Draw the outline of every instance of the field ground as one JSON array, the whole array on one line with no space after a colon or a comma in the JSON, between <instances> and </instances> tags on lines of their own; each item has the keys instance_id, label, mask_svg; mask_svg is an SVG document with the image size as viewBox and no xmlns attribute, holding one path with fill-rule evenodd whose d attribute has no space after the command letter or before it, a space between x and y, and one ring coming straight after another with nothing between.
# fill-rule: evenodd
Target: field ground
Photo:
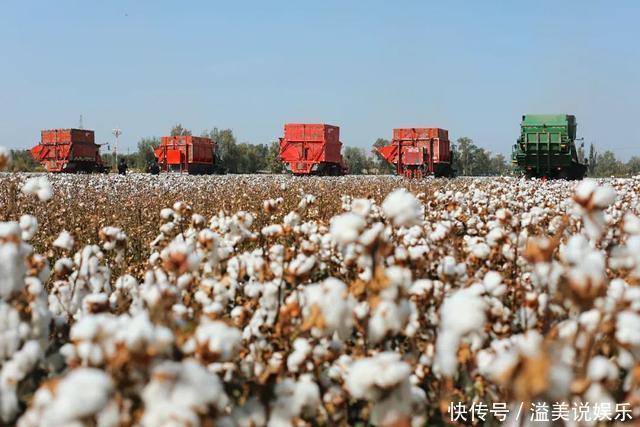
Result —
<instances>
[{"instance_id":1,"label":"field ground","mask_svg":"<svg viewBox=\"0 0 640 427\"><path fill-rule=\"evenodd\" d=\"M334 178L300 178L263 175L239 176L61 175L0 174L0 324L0 422L23 426L50 425L202 425L206 426L377 425L392 427L444 424L499 424L504 419L492 412L480 419L481 410L507 404L507 421L526 425L541 408L565 403L593 420L640 417L640 255L639 179L618 179L576 182L488 178L429 179L412 182L391 176L349 176Z\"/></svg>"}]
</instances>

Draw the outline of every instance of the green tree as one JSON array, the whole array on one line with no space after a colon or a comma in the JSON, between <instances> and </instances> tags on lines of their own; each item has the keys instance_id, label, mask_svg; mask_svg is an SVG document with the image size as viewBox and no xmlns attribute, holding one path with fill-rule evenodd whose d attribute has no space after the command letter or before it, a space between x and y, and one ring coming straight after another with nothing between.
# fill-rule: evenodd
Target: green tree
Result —
<instances>
[{"instance_id":1,"label":"green tree","mask_svg":"<svg viewBox=\"0 0 640 427\"><path fill-rule=\"evenodd\" d=\"M11 150L11 161L8 168L10 171L17 172L28 172L44 170L35 160L31 154L29 150Z\"/></svg>"},{"instance_id":2,"label":"green tree","mask_svg":"<svg viewBox=\"0 0 640 427\"><path fill-rule=\"evenodd\" d=\"M172 127L170 134L172 136L191 136L192 132L189 130L183 127L182 124L178 123Z\"/></svg>"},{"instance_id":3,"label":"green tree","mask_svg":"<svg viewBox=\"0 0 640 427\"><path fill-rule=\"evenodd\" d=\"M155 137L150 138L144 138L139 141L137 145L136 162L135 160L136 167L142 170L146 170L147 165L155 161L155 157L154 150L160 145L160 140Z\"/></svg>"},{"instance_id":4,"label":"green tree","mask_svg":"<svg viewBox=\"0 0 640 427\"><path fill-rule=\"evenodd\" d=\"M640 157L634 156L627 162L626 167L626 169L629 174L633 176L640 174Z\"/></svg>"},{"instance_id":5,"label":"green tree","mask_svg":"<svg viewBox=\"0 0 640 427\"><path fill-rule=\"evenodd\" d=\"M471 139L467 137L462 137L457 140L456 151L456 169L460 175L469 175L473 174L473 167L472 163L474 152L476 148Z\"/></svg>"},{"instance_id":6,"label":"green tree","mask_svg":"<svg viewBox=\"0 0 640 427\"><path fill-rule=\"evenodd\" d=\"M620 176L625 174L626 172L624 163L621 162L616 159L614 153L608 150L603 153L597 156L596 166L594 170L595 176L600 177Z\"/></svg>"},{"instance_id":7,"label":"green tree","mask_svg":"<svg viewBox=\"0 0 640 427\"><path fill-rule=\"evenodd\" d=\"M212 130L203 132L202 136L211 138L216 145L216 155L220 168L220 172L238 173L239 159L240 154L235 137L231 129L223 129L213 128Z\"/></svg>"},{"instance_id":8,"label":"green tree","mask_svg":"<svg viewBox=\"0 0 640 427\"><path fill-rule=\"evenodd\" d=\"M505 156L501 154L498 154L490 158L490 165L491 163L490 171L489 175L505 175L510 172L508 164Z\"/></svg>"},{"instance_id":9,"label":"green tree","mask_svg":"<svg viewBox=\"0 0 640 427\"><path fill-rule=\"evenodd\" d=\"M344 161L349 171L349 174L363 174L371 164L368 160L365 152L362 148L352 147L345 147L343 156Z\"/></svg>"},{"instance_id":10,"label":"green tree","mask_svg":"<svg viewBox=\"0 0 640 427\"><path fill-rule=\"evenodd\" d=\"M457 139L457 144L451 147L453 159L452 161L454 170L461 175L473 176L500 175L509 174L511 169L504 155L500 154L493 155L492 153L475 145L472 139L465 137Z\"/></svg>"},{"instance_id":11,"label":"green tree","mask_svg":"<svg viewBox=\"0 0 640 427\"><path fill-rule=\"evenodd\" d=\"M236 172L239 173L254 173L267 170L267 159L268 149L267 145L259 144L242 143L237 145L238 154Z\"/></svg>"},{"instance_id":12,"label":"green tree","mask_svg":"<svg viewBox=\"0 0 640 427\"><path fill-rule=\"evenodd\" d=\"M479 175L484 176L492 174L492 165L490 153L481 148L477 147L474 144L470 153L471 157L471 173L475 175Z\"/></svg>"},{"instance_id":13,"label":"green tree","mask_svg":"<svg viewBox=\"0 0 640 427\"><path fill-rule=\"evenodd\" d=\"M269 145L268 149L266 162L267 170L272 173L283 173L283 165L280 159L280 146L279 141L274 141Z\"/></svg>"}]
</instances>

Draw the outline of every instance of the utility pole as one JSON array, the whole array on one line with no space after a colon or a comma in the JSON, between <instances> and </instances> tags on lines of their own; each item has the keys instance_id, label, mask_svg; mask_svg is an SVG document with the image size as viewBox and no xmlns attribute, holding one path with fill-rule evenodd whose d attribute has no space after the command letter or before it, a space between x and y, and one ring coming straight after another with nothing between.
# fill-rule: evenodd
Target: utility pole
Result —
<instances>
[{"instance_id":1,"label":"utility pole","mask_svg":"<svg viewBox=\"0 0 640 427\"><path fill-rule=\"evenodd\" d=\"M117 169L118 161L118 157L117 159L118 151L118 145L119 137L122 133L121 129L120 129L116 127L112 131L112 132L115 137L115 147L114 149L115 165Z\"/></svg>"},{"instance_id":2,"label":"utility pole","mask_svg":"<svg viewBox=\"0 0 640 427\"><path fill-rule=\"evenodd\" d=\"M79 125L79 129L84 129L83 124L83 116L84 115L80 114Z\"/></svg>"}]
</instances>

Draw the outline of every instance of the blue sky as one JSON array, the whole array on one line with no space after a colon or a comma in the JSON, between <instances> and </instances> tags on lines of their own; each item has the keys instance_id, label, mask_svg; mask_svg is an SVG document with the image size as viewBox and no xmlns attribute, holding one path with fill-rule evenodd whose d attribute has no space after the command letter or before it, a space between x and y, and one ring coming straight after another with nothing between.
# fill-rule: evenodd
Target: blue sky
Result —
<instances>
[{"instance_id":1,"label":"blue sky","mask_svg":"<svg viewBox=\"0 0 640 427\"><path fill-rule=\"evenodd\" d=\"M86 128L95 129L98 142L112 141L111 128L123 128L122 145L134 149L140 137L165 135L177 121L197 133L213 127L232 128L240 141L265 143L280 136L284 122L324 122L340 125L343 144L368 148L378 136L389 138L395 126L435 126L449 129L451 138L469 136L479 145L494 152L509 153L523 113L574 113L578 119L578 133L588 142L595 141L599 150L612 149L622 158L640 154L640 56L639 3L634 1L546 1L524 2L490 1L359 1L286 2L282 1L230 2L198 1L4 1L0 5L0 112L1 146L28 148L38 140L40 128L76 127L82 113Z\"/></svg>"}]
</instances>

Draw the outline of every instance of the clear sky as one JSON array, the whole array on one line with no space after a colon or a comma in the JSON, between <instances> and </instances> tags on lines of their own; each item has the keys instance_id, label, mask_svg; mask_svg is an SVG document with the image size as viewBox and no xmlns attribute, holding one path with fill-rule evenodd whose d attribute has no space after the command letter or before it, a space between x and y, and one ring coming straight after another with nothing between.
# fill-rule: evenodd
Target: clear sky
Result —
<instances>
[{"instance_id":1,"label":"clear sky","mask_svg":"<svg viewBox=\"0 0 640 427\"><path fill-rule=\"evenodd\" d=\"M40 128L76 127L82 113L85 128L95 129L98 142L112 141L111 128L122 127L122 145L134 149L140 137L165 135L177 121L197 134L212 127L232 128L240 141L265 143L280 136L284 122L324 122L341 126L342 143L368 148L377 137L390 137L393 126L435 126L449 129L452 139L467 135L487 150L508 154L517 135L522 113L576 113L579 134L601 150L612 149L623 159L640 154L640 25L640 2L634 1L346 1L129 1L7 0L0 3L0 145L26 149L38 141Z\"/></svg>"}]
</instances>

